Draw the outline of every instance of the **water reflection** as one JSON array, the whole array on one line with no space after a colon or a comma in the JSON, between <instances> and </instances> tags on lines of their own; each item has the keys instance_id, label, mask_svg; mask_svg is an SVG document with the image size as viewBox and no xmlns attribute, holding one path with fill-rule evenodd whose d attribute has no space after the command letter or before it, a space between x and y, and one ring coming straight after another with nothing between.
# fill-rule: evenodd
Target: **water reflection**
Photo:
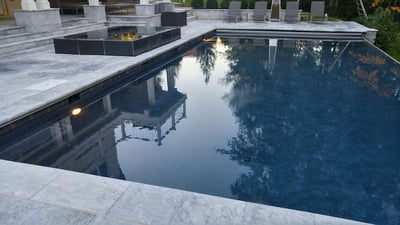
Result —
<instances>
[{"instance_id":1,"label":"water reflection","mask_svg":"<svg viewBox=\"0 0 400 225\"><path fill-rule=\"evenodd\" d=\"M65 115L46 126L41 125L11 142L0 136L0 157L14 160L75 170L175 188L289 208L308 211L386 225L400 224L400 165L399 161L400 133L400 81L400 66L364 42L275 39L265 39L258 37L250 39L216 39L190 52L178 63L156 72L150 77L129 85L117 92L111 92L96 101L82 107L82 112L76 117Z\"/></svg>"},{"instance_id":2,"label":"water reflection","mask_svg":"<svg viewBox=\"0 0 400 225\"><path fill-rule=\"evenodd\" d=\"M233 42L228 38L227 43L234 43L226 53L229 63L230 70L226 75L224 81L232 86L231 91L225 95L225 99L239 123L239 130L236 136L228 140L228 148L216 150L221 154L229 155L231 159L251 169L251 172L241 174L231 186L232 193L242 200L286 207L381 224L398 224L400 220L400 185L399 143L400 105L397 99L399 87L399 65L392 61L388 62L382 54L360 42L336 41L294 41L269 39L264 49L252 40L241 40Z\"/></svg>"},{"instance_id":3,"label":"water reflection","mask_svg":"<svg viewBox=\"0 0 400 225\"><path fill-rule=\"evenodd\" d=\"M156 76L151 77L144 81L133 83L115 92L106 95L89 104L82 106L82 112L74 116L67 113L60 119L43 124L37 124L36 128L25 133L21 136L12 140L6 139L2 136L0 158L16 161L53 167L110 177L124 179L125 177L118 162L116 144L130 139L137 139L141 141L151 141L161 146L163 140L171 131L176 129L176 124L186 116L186 95L178 91L175 87L175 80L180 67L178 62L161 71L154 72ZM135 135L126 135L128 129L135 131ZM162 89L162 82L166 83L167 90ZM166 73L166 81L161 80L163 73ZM116 126L121 132L115 132Z\"/></svg>"}]
</instances>

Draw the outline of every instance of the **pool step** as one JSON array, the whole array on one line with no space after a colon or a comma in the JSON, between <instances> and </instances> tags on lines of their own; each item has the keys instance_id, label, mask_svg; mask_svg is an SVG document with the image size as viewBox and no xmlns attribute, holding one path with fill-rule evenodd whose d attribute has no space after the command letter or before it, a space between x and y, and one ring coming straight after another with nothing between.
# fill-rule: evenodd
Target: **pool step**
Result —
<instances>
[{"instance_id":1,"label":"pool step","mask_svg":"<svg viewBox=\"0 0 400 225\"><path fill-rule=\"evenodd\" d=\"M93 22L89 24L84 24L72 26L70 26L63 28L63 34L67 34L78 33L85 32L89 30L93 30L102 28L106 27L105 23L93 23Z\"/></svg>"},{"instance_id":2,"label":"pool step","mask_svg":"<svg viewBox=\"0 0 400 225\"><path fill-rule=\"evenodd\" d=\"M75 18L68 20L62 22L62 27L64 28L74 26L88 24L95 23L93 22L89 19L87 18L82 17L80 18Z\"/></svg>"},{"instance_id":3,"label":"pool step","mask_svg":"<svg viewBox=\"0 0 400 225\"><path fill-rule=\"evenodd\" d=\"M31 40L38 38L40 38L45 36L49 33L47 32L41 32L39 33L22 33L0 36L0 41L1 45L0 46L6 44Z\"/></svg>"},{"instance_id":4,"label":"pool step","mask_svg":"<svg viewBox=\"0 0 400 225\"><path fill-rule=\"evenodd\" d=\"M17 34L24 33L25 31L24 27L18 26L12 26L10 27L6 27L0 28L0 37L8 35L12 35Z\"/></svg>"},{"instance_id":5,"label":"pool step","mask_svg":"<svg viewBox=\"0 0 400 225\"><path fill-rule=\"evenodd\" d=\"M157 15L145 17L141 16L125 15L108 15L107 18L107 23L111 25L115 25L134 26L153 26L159 24L161 24L161 15L159 14Z\"/></svg>"}]
</instances>

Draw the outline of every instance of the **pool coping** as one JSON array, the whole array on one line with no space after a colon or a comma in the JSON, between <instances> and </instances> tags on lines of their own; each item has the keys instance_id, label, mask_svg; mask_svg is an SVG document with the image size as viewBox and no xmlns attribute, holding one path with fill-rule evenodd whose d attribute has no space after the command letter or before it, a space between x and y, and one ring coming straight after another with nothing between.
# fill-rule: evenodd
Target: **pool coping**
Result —
<instances>
[{"instance_id":1,"label":"pool coping","mask_svg":"<svg viewBox=\"0 0 400 225\"><path fill-rule=\"evenodd\" d=\"M92 225L109 224L149 224L153 225L164 224L208 224L212 225L223 224L230 225L251 224L255 225L262 224L297 225L305 224L314 225L340 224L345 225L367 225L365 223L312 213L271 206L252 203L180 190L103 177L58 169L8 161L0 160L0 199L0 208L4 209L0 215L0 220L7 224L22 224L25 220L32 224L88 224Z\"/></svg>"},{"instance_id":2,"label":"pool coping","mask_svg":"<svg viewBox=\"0 0 400 225\"><path fill-rule=\"evenodd\" d=\"M275 224L367 224L317 214L263 205L173 189L96 176L58 169L0 160L0 204L0 208L8 209L4 214L0 214L0 221L12 221L20 218L20 225L25 221L42 221L47 220L51 224L264 224L268 222ZM30 112L39 111L48 106L114 77L124 71L149 62L169 51L179 51L182 45L187 45L222 26L226 28L252 29L259 28L261 24L253 23L242 23L234 24L217 21L199 21L189 23L188 27L183 27L182 39L136 57L133 63L131 57L109 57L104 59L118 61L109 68L102 67L95 70L85 70L79 74L85 75L86 80L78 77L70 83L66 82L62 84L63 88L54 96L54 88L42 91L17 103L13 102L6 107L1 107L0 112L5 112L7 117L0 117L0 124L9 123L18 119ZM47 47L44 47L10 54L11 59L28 53L27 59L39 56L58 58L56 61L62 58L73 59L67 56L57 56ZM94 60L96 64L106 61L93 56L85 56L88 61ZM26 67L34 70L38 65L34 64ZM72 223L68 220L71 216L78 220ZM28 107L20 107L29 100ZM360 26L360 32L369 30ZM195 26L195 30L189 30L190 25ZM273 26L268 29L277 30ZM22 74L22 78L30 74ZM21 83L21 88L27 84ZM97 74L100 69L102 74ZM284 31L290 28L284 29L278 28Z\"/></svg>"}]
</instances>

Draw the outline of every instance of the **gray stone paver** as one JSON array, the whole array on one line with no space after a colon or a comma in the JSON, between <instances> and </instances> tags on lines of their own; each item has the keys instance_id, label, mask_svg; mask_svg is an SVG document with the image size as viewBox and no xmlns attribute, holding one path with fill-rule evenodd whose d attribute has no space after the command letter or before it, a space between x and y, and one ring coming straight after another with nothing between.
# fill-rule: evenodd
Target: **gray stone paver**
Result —
<instances>
[{"instance_id":1,"label":"gray stone paver","mask_svg":"<svg viewBox=\"0 0 400 225\"><path fill-rule=\"evenodd\" d=\"M111 216L127 218L134 221L140 221L147 224L160 225L168 224L174 214L182 204L182 203L185 198L189 198L187 192L172 189L168 189L144 184L132 183L127 190L110 210L106 214Z\"/></svg>"},{"instance_id":2,"label":"gray stone paver","mask_svg":"<svg viewBox=\"0 0 400 225\"><path fill-rule=\"evenodd\" d=\"M245 224L241 222L242 215L243 216L246 203L241 201L231 201L228 199L217 197L199 194L190 194L190 198L185 198L181 206L174 215L171 221L170 225L238 225ZM248 223L251 224L256 224L254 223Z\"/></svg>"},{"instance_id":3,"label":"gray stone paver","mask_svg":"<svg viewBox=\"0 0 400 225\"><path fill-rule=\"evenodd\" d=\"M55 170L50 168L37 166L28 164L15 163L10 161L3 161L0 164L0 194L11 195L20 197L29 198L39 191L63 172L64 171L59 170Z\"/></svg>"},{"instance_id":4,"label":"gray stone paver","mask_svg":"<svg viewBox=\"0 0 400 225\"><path fill-rule=\"evenodd\" d=\"M94 219L94 215L88 213L45 204L24 199L21 199L5 196L0 195L0 221L2 225L14 225L18 224L25 225L55 225L53 224L62 225L87 225Z\"/></svg>"},{"instance_id":5,"label":"gray stone paver","mask_svg":"<svg viewBox=\"0 0 400 225\"><path fill-rule=\"evenodd\" d=\"M315 224L318 225L366 225L369 223L364 223L355 221L338 218L328 216L317 214L315 216Z\"/></svg>"},{"instance_id":6,"label":"gray stone paver","mask_svg":"<svg viewBox=\"0 0 400 225\"><path fill-rule=\"evenodd\" d=\"M32 199L34 200L82 210L99 213L104 213L108 211L115 202L127 189L130 183L125 181L108 179L101 179L103 177L93 176L86 174L72 172L68 172L61 175L35 195Z\"/></svg>"},{"instance_id":7,"label":"gray stone paver","mask_svg":"<svg viewBox=\"0 0 400 225\"><path fill-rule=\"evenodd\" d=\"M124 221L119 218L110 217L106 216L98 216L89 224L92 225L138 225L143 223L138 223L131 221Z\"/></svg>"},{"instance_id":8,"label":"gray stone paver","mask_svg":"<svg viewBox=\"0 0 400 225\"><path fill-rule=\"evenodd\" d=\"M270 206L258 205L260 204L247 203L246 206L244 215L242 219L242 224L258 224L281 225L299 225L310 224L310 225L314 224L315 219L314 214L305 212Z\"/></svg>"},{"instance_id":9,"label":"gray stone paver","mask_svg":"<svg viewBox=\"0 0 400 225\"><path fill-rule=\"evenodd\" d=\"M0 224L89 224L93 225L112 224L118 225L133 224L266 224L362 224L357 222L303 212L261 205L171 189L60 170L0 160ZM0 124L4 124L86 88L110 77L149 58L172 49L193 38L220 27L224 28L293 30L306 29L312 31L358 31L363 32L369 29L352 22L337 22L321 24L302 23L298 24L270 23L228 23L220 21L194 21L182 28L182 39L135 57L73 55L55 54L52 45L8 54L0 56L0 85L7 88L0 88L0 98L2 102L0 109ZM26 90L29 86L50 80L62 78L65 82L47 90Z\"/></svg>"},{"instance_id":10,"label":"gray stone paver","mask_svg":"<svg viewBox=\"0 0 400 225\"><path fill-rule=\"evenodd\" d=\"M358 222L293 210L245 202L207 195L167 188L125 181L68 171L64 171L33 197L19 197L25 195L10 193L6 195L0 193L0 224L58 224L123 225L130 224L134 225L141 224L155 225L159 224L218 225L247 224L258 225L269 224L290 225L305 224L318 225L322 224L365 225ZM42 167L0 160L0 168L14 164L23 167L35 174L41 171ZM1 183L6 183L10 180L18 179L21 173L14 178L8 177L1 177ZM44 168L48 170L63 171L58 169Z\"/></svg>"}]
</instances>

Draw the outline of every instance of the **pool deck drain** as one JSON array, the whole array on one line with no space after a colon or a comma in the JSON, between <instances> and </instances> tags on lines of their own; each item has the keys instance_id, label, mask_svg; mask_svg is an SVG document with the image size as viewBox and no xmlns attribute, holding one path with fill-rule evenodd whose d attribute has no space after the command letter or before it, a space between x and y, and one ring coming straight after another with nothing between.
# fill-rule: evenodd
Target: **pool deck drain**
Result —
<instances>
[{"instance_id":1,"label":"pool deck drain","mask_svg":"<svg viewBox=\"0 0 400 225\"><path fill-rule=\"evenodd\" d=\"M353 221L293 210L244 202L190 192L107 178L50 168L0 160L0 224L155 224L277 224L308 224L312 225L327 224L366 224ZM55 54L52 46L43 47L11 53L0 56L0 98L2 102L0 109L0 124L7 124L33 111L41 109L48 105L87 88L98 82L105 80L133 66L138 65L147 59L173 49L190 40L218 28L233 29L261 29L294 31L299 30L334 32L367 32L371 30L352 22L333 22L317 24L304 23L296 24L272 23L229 23L218 21L194 21L182 28L182 39L135 57L73 55Z\"/></svg>"}]
</instances>

